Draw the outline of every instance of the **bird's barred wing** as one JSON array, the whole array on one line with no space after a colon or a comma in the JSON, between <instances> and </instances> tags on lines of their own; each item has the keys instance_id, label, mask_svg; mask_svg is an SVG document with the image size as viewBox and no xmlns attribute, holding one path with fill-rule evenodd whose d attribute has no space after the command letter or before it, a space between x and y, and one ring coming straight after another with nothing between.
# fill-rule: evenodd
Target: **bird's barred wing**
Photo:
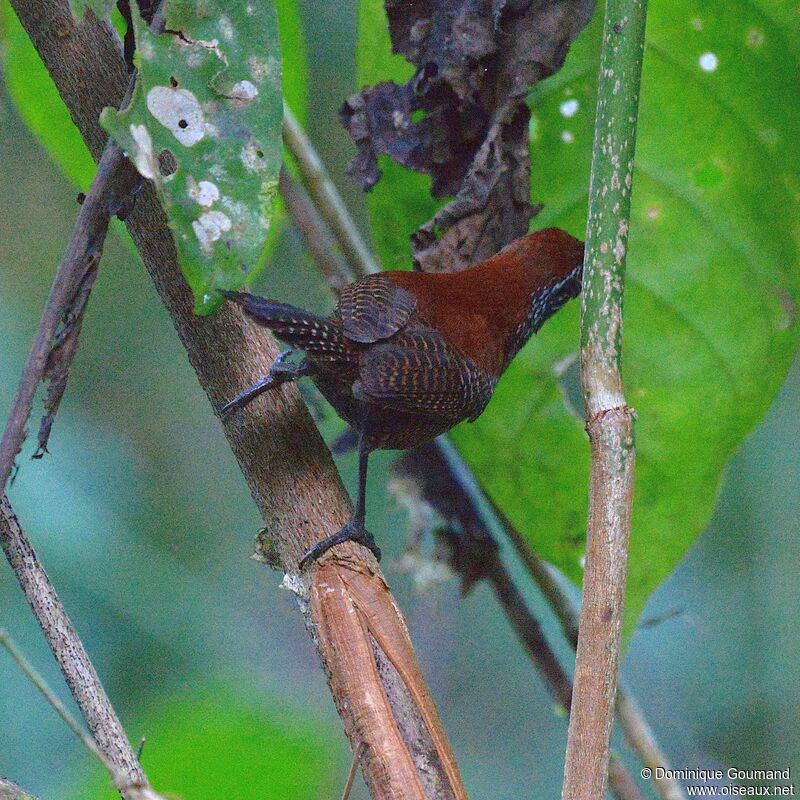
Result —
<instances>
[{"instance_id":1,"label":"bird's barred wing","mask_svg":"<svg viewBox=\"0 0 800 800\"><path fill-rule=\"evenodd\" d=\"M480 415L490 400L496 381L458 351L448 345L443 336L434 330L423 328L402 333L389 342L376 345L363 354L359 370L360 378L353 387L353 393L358 399L405 411L434 414L457 421L468 419L472 421Z\"/></svg>"},{"instance_id":2,"label":"bird's barred wing","mask_svg":"<svg viewBox=\"0 0 800 800\"><path fill-rule=\"evenodd\" d=\"M338 362L349 359L348 343L338 326L330 320L284 303L267 299L248 293L223 291L224 296L240 305L248 316L269 329L280 339L295 348L301 349L313 356L315 360Z\"/></svg>"},{"instance_id":3,"label":"bird's barred wing","mask_svg":"<svg viewBox=\"0 0 800 800\"><path fill-rule=\"evenodd\" d=\"M393 284L389 278L381 275L375 275L361 280L345 288L342 293L336 311L342 328L347 338L359 343L373 343L390 337L402 329L408 322L416 310L416 299L411 293Z\"/></svg>"}]
</instances>

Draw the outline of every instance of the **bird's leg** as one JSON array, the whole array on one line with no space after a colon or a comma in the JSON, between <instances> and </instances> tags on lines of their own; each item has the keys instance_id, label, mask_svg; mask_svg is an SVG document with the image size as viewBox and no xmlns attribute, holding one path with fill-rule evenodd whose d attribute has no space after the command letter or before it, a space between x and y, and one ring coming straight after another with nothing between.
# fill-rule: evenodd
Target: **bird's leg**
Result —
<instances>
[{"instance_id":1,"label":"bird's leg","mask_svg":"<svg viewBox=\"0 0 800 800\"><path fill-rule=\"evenodd\" d=\"M256 383L238 395L221 409L221 414L224 418L247 405L263 393L284 383L294 381L310 372L309 364L305 359L298 364L286 363L286 359L294 353L293 349L288 349L280 353L267 375Z\"/></svg>"},{"instance_id":2,"label":"bird's leg","mask_svg":"<svg viewBox=\"0 0 800 800\"><path fill-rule=\"evenodd\" d=\"M365 436L362 434L359 438L358 446L359 460L359 473L358 494L356 508L352 523L358 529L363 531L365 522L366 508L365 510L368 461L370 451L365 444Z\"/></svg>"},{"instance_id":3,"label":"bird's leg","mask_svg":"<svg viewBox=\"0 0 800 800\"><path fill-rule=\"evenodd\" d=\"M381 558L381 551L377 546L372 535L365 528L365 513L367 470L370 449L367 445L363 433L359 438L359 482L357 503L353 519L337 533L319 542L306 553L300 561L299 568L302 570L317 560L332 547L347 541L354 541L361 544L369 549L379 562Z\"/></svg>"}]
</instances>

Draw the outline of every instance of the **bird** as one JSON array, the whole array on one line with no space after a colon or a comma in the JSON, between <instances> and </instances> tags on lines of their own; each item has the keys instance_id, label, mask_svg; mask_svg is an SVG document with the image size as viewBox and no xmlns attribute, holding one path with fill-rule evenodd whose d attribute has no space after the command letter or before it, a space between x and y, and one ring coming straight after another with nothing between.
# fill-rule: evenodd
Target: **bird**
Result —
<instances>
[{"instance_id":1,"label":"bird","mask_svg":"<svg viewBox=\"0 0 800 800\"><path fill-rule=\"evenodd\" d=\"M550 227L521 237L481 264L458 272L385 271L362 278L344 288L329 318L246 292L221 290L223 296L241 306L245 314L288 345L266 376L221 408L223 418L242 408L264 392L305 376L311 378L328 402L357 435L359 462L358 493L353 518L340 531L318 542L303 557L298 566L303 571L333 547L350 539L365 546L380 560L380 550L365 526L368 455L377 449L402 450L418 447L462 422L476 420L488 405L499 379L517 353L552 315L581 291L584 244L563 230ZM301 360L290 360L298 350L304 354Z\"/></svg>"}]
</instances>

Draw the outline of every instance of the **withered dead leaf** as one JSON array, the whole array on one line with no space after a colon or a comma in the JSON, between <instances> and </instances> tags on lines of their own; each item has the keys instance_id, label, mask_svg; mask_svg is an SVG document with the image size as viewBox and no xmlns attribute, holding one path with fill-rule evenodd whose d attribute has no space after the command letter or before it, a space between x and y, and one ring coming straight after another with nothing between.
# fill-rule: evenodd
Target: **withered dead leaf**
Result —
<instances>
[{"instance_id":1,"label":"withered dead leaf","mask_svg":"<svg viewBox=\"0 0 800 800\"><path fill-rule=\"evenodd\" d=\"M513 240L525 234L535 210L530 203L530 169L528 147L528 110L524 99L532 86L561 68L570 45L591 17L594 0L427 0L411 3L401 0L385 0L393 49L417 67L414 77L402 86L388 81L365 89L345 102L340 116L358 147L349 171L368 192L382 176L376 159L385 154L401 165L432 177L432 196L455 198L411 236L415 267L425 271L459 271L481 262Z\"/></svg>"}]
</instances>

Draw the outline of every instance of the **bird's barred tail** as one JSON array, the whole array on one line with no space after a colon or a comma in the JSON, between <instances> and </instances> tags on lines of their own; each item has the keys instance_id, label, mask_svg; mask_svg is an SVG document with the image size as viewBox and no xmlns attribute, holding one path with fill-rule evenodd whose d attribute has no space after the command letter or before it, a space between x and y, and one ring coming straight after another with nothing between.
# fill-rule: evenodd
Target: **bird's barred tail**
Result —
<instances>
[{"instance_id":1,"label":"bird's barred tail","mask_svg":"<svg viewBox=\"0 0 800 800\"><path fill-rule=\"evenodd\" d=\"M270 300L252 294L241 292L221 291L226 298L240 305L248 316L271 330L277 338L296 348L304 350L323 358L327 357L335 359L348 353L345 338L338 324L329 320L288 304Z\"/></svg>"}]
</instances>

